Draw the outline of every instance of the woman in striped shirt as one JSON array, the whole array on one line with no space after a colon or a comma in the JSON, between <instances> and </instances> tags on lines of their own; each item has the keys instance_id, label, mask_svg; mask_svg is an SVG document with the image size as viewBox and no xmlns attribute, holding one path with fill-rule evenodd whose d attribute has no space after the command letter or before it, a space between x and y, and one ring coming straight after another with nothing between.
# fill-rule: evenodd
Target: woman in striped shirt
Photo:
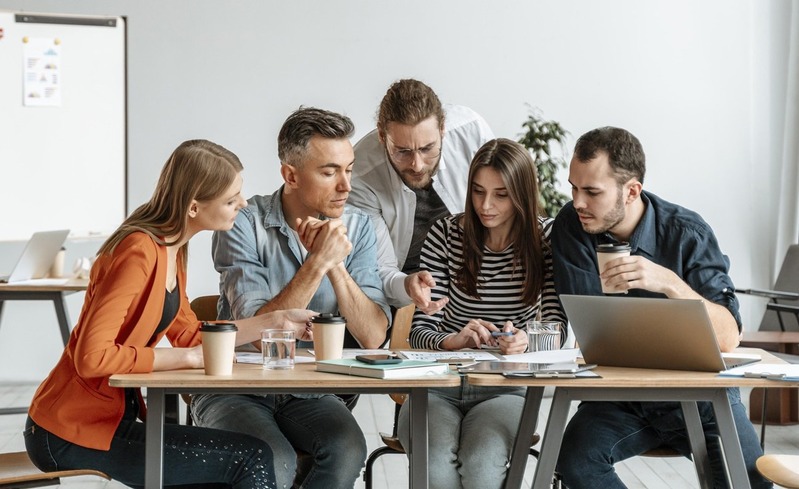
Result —
<instances>
[{"instance_id":1,"label":"woman in striped shirt","mask_svg":"<svg viewBox=\"0 0 799 489\"><path fill-rule=\"evenodd\" d=\"M449 297L445 309L429 316L417 309L410 334L411 347L424 349L449 350L487 346L498 347L503 355L522 353L528 348L527 321L537 319L566 322L554 289L549 236L553 220L539 216L539 198L534 162L526 149L516 142L506 139L495 139L484 144L474 156L469 172L469 192L464 213L442 219L431 227L420 257L422 269L430 271L436 283L431 292L431 301ZM429 399L430 439L430 486L444 488L499 488L503 486L513 441L517 430L524 400L524 388L471 387L464 378L460 387L431 390ZM408 446L408 404L400 412L398 431L404 446ZM492 332L510 332L508 336L493 337Z\"/></svg>"}]
</instances>

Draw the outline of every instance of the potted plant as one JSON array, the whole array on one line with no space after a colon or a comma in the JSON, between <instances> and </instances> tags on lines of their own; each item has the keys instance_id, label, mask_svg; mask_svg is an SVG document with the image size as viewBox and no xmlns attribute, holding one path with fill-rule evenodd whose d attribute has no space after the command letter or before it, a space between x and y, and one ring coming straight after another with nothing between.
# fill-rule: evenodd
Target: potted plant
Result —
<instances>
[{"instance_id":1,"label":"potted plant","mask_svg":"<svg viewBox=\"0 0 799 489\"><path fill-rule=\"evenodd\" d=\"M518 142L528 149L536 165L541 206L547 216L555 217L560 210L570 199L567 195L559 191L557 175L559 169L566 168L566 161L562 156L552 155L552 144L557 143L560 147L560 155L565 152L566 137L569 133L556 121L543 120L538 110L532 110L527 119L522 125L525 130L520 136Z\"/></svg>"}]
</instances>

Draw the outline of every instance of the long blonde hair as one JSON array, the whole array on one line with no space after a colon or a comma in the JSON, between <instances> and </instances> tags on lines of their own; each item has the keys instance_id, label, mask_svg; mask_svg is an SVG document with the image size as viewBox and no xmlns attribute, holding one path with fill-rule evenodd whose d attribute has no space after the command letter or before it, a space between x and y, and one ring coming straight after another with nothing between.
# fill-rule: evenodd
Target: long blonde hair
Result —
<instances>
[{"instance_id":1,"label":"long blonde hair","mask_svg":"<svg viewBox=\"0 0 799 489\"><path fill-rule=\"evenodd\" d=\"M150 200L136 209L105 242L98 251L98 256L112 252L123 239L133 232L144 232L151 236L158 244L166 246L172 243L165 241L164 237L174 237L177 242L185 237L188 226L188 211L193 200L208 201L219 197L228 189L243 168L242 164L236 155L222 146L206 140L187 140L177 147L164 165L154 192ZM178 258L180 265L185 269L187 248L187 244L179 249Z\"/></svg>"}]
</instances>

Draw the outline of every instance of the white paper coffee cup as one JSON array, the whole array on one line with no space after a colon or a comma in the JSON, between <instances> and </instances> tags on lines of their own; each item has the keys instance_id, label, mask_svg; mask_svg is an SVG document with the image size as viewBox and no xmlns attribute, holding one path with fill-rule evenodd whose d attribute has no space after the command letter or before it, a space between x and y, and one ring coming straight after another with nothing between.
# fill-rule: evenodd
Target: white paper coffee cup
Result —
<instances>
[{"instance_id":1,"label":"white paper coffee cup","mask_svg":"<svg viewBox=\"0 0 799 489\"><path fill-rule=\"evenodd\" d=\"M202 336L202 345L205 373L207 375L231 375L235 356L235 346L236 334L238 330L235 324L224 322L204 322L200 329Z\"/></svg>"},{"instance_id":2,"label":"white paper coffee cup","mask_svg":"<svg viewBox=\"0 0 799 489\"><path fill-rule=\"evenodd\" d=\"M629 243L623 242L615 243L601 244L597 245L596 250L598 269L599 274L603 273L607 265L607 263L618 258L626 256L630 256L631 250ZM606 294L617 294L626 293L626 291L618 291L606 288L603 282L602 285L602 292Z\"/></svg>"},{"instance_id":3,"label":"white paper coffee cup","mask_svg":"<svg viewBox=\"0 0 799 489\"><path fill-rule=\"evenodd\" d=\"M344 335L346 328L346 318L327 313L311 318L314 343L315 360L325 360L338 359L342 358L343 350Z\"/></svg>"}]
</instances>

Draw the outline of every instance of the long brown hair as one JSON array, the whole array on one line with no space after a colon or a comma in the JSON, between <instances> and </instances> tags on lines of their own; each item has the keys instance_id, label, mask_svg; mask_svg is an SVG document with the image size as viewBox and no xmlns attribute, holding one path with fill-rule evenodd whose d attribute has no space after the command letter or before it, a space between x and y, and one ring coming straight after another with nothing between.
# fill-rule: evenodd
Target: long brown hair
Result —
<instances>
[{"instance_id":1,"label":"long brown hair","mask_svg":"<svg viewBox=\"0 0 799 489\"><path fill-rule=\"evenodd\" d=\"M98 256L107 253L111 253L118 244L131 233L139 231L149 234L158 244L165 246L172 244L165 241L164 237L176 237L176 241L182 240L186 235L188 224L188 212L192 201L208 201L219 197L230 187L238 174L244 169L236 155L218 144L205 140L188 140L177 147L164 165L154 192L150 200L136 209L105 242L98 251ZM181 266L186 267L187 243L179 251L178 258Z\"/></svg>"},{"instance_id":2,"label":"long brown hair","mask_svg":"<svg viewBox=\"0 0 799 489\"><path fill-rule=\"evenodd\" d=\"M455 272L455 283L469 295L479 298L477 291L484 247L487 233L475 210L471 196L473 181L478 170L488 167L496 170L502 178L516 213L514 225L511 230L514 258L514 271L527 274L521 301L532 306L536 303L543 287L544 277L544 251L542 247L542 229L538 219L540 214L537 179L535 165L528 151L518 143L509 139L499 138L487 142L477 151L470 166L468 178L469 190L462 219L463 225L463 267Z\"/></svg>"}]
</instances>

